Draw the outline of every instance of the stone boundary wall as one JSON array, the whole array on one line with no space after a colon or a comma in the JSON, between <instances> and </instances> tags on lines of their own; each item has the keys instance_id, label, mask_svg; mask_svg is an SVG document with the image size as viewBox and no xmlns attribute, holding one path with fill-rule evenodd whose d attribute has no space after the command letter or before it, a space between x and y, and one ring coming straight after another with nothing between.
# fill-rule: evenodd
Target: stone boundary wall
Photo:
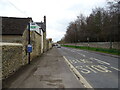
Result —
<instances>
[{"instance_id":1,"label":"stone boundary wall","mask_svg":"<svg viewBox=\"0 0 120 90\"><path fill-rule=\"evenodd\" d=\"M4 79L15 73L20 67L25 65L28 64L28 54L26 50L27 49L26 46L28 44L22 43L10 43L0 42L0 46L2 54L1 52L2 61L1 59L2 67L1 66L0 68L2 68L2 76L1 74L2 79ZM41 47L40 43L41 43L40 37L41 39L40 35L35 34L35 39L32 40L33 50L31 54L31 60L32 60L36 57L42 54L44 52L41 52ZM52 48L52 43L50 43L47 39L46 42L46 49L48 50Z\"/></svg>"},{"instance_id":2,"label":"stone boundary wall","mask_svg":"<svg viewBox=\"0 0 120 90\"><path fill-rule=\"evenodd\" d=\"M41 55L42 54L41 49L41 42L42 44L41 39L41 35L35 32L30 32L30 40L32 47L32 52L30 54L30 59L31 61L36 57ZM28 40L28 36L27 38L28 34L27 30L23 33L22 40L23 41L21 41L23 45L23 53L22 51L23 56L22 61L23 59L23 65L28 64L28 55L27 50Z\"/></svg>"},{"instance_id":3,"label":"stone boundary wall","mask_svg":"<svg viewBox=\"0 0 120 90\"><path fill-rule=\"evenodd\" d=\"M2 89L2 48L0 46L0 90ZM0 17L0 34L3 34L2 33L2 17ZM2 40L2 36L0 35L0 43Z\"/></svg>"},{"instance_id":4,"label":"stone boundary wall","mask_svg":"<svg viewBox=\"0 0 120 90\"><path fill-rule=\"evenodd\" d=\"M2 46L2 79L4 79L8 77L8 76L12 74L19 69L22 65L22 53L23 45L22 44L14 43L0 43L0 49Z\"/></svg>"},{"instance_id":5,"label":"stone boundary wall","mask_svg":"<svg viewBox=\"0 0 120 90\"><path fill-rule=\"evenodd\" d=\"M25 32L24 31L23 36L15 36L11 37L11 39L7 40L10 42L5 43L7 42L0 42L0 46L2 54L1 53L2 58L1 63L2 63L1 67L2 65L2 79L4 79L8 77L20 68L20 67L25 65L28 64L28 55L27 51L28 39L28 33L26 29ZM32 52L30 54L30 59L31 61L34 60L35 57L39 56L43 53L43 49L45 50L44 52L52 48L52 43L48 40L44 40L45 42L41 42L44 41L42 40L42 36L39 34L35 32L30 32L30 36L32 48ZM18 41L19 39L19 43L15 40L12 38L19 38ZM10 36L6 37L4 38L9 38L9 37ZM45 48L42 48L43 47Z\"/></svg>"},{"instance_id":6,"label":"stone boundary wall","mask_svg":"<svg viewBox=\"0 0 120 90\"><path fill-rule=\"evenodd\" d=\"M46 41L46 47L47 51L52 48L52 42L48 41L50 40L48 38Z\"/></svg>"},{"instance_id":7,"label":"stone boundary wall","mask_svg":"<svg viewBox=\"0 0 120 90\"><path fill-rule=\"evenodd\" d=\"M89 46L92 47L105 48L110 48L110 42L89 42ZM112 42L112 48L120 50L120 46L119 48L120 45L120 42ZM65 44L67 45L71 45L84 46L88 46L88 42L81 42L83 43L70 44Z\"/></svg>"}]
</instances>

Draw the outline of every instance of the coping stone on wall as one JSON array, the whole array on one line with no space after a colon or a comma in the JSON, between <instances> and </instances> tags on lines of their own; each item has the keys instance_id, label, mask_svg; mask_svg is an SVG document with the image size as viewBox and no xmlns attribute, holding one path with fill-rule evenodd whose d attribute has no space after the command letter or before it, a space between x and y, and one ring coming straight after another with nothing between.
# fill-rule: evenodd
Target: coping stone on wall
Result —
<instances>
[{"instance_id":1,"label":"coping stone on wall","mask_svg":"<svg viewBox=\"0 0 120 90\"><path fill-rule=\"evenodd\" d=\"M20 46L24 46L20 43L10 43L4 42L0 42L0 46L8 45L12 46L10 45L14 46L18 46L16 45Z\"/></svg>"}]
</instances>

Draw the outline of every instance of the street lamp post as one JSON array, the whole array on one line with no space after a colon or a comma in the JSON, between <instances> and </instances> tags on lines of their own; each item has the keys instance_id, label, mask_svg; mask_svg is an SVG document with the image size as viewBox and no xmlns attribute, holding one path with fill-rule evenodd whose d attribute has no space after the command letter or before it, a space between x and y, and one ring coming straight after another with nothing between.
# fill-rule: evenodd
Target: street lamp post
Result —
<instances>
[{"instance_id":1,"label":"street lamp post","mask_svg":"<svg viewBox=\"0 0 120 90\"><path fill-rule=\"evenodd\" d=\"M75 48L77 45L77 25L75 23Z\"/></svg>"},{"instance_id":2,"label":"street lamp post","mask_svg":"<svg viewBox=\"0 0 120 90\"><path fill-rule=\"evenodd\" d=\"M77 44L78 41L79 43L78 36L78 32L79 28L78 25L79 27L79 22L76 22L75 25L75 47Z\"/></svg>"},{"instance_id":3,"label":"street lamp post","mask_svg":"<svg viewBox=\"0 0 120 90\"><path fill-rule=\"evenodd\" d=\"M89 48L89 37L87 37L88 45L88 50Z\"/></svg>"}]
</instances>

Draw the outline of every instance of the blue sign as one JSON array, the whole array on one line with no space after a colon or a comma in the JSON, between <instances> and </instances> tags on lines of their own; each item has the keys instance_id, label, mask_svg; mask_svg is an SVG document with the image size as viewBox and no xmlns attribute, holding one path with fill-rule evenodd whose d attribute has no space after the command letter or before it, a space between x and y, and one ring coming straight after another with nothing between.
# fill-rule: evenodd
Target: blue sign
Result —
<instances>
[{"instance_id":1,"label":"blue sign","mask_svg":"<svg viewBox=\"0 0 120 90\"><path fill-rule=\"evenodd\" d=\"M32 45L29 44L27 47L27 52L30 53L32 52Z\"/></svg>"}]
</instances>

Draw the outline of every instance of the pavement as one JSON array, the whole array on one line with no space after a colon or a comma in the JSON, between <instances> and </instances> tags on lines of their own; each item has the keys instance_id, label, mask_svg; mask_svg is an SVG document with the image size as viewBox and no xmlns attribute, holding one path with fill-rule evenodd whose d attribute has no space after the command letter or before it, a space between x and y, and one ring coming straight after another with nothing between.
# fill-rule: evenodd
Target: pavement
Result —
<instances>
[{"instance_id":1,"label":"pavement","mask_svg":"<svg viewBox=\"0 0 120 90\"><path fill-rule=\"evenodd\" d=\"M61 55L56 47L53 47L52 49L43 54L39 57L38 57L31 61L32 62L28 65L26 65L20 69L14 74L2 82L3 84L3 88L85 88L82 83L81 83L70 69L62 55Z\"/></svg>"}]
</instances>

